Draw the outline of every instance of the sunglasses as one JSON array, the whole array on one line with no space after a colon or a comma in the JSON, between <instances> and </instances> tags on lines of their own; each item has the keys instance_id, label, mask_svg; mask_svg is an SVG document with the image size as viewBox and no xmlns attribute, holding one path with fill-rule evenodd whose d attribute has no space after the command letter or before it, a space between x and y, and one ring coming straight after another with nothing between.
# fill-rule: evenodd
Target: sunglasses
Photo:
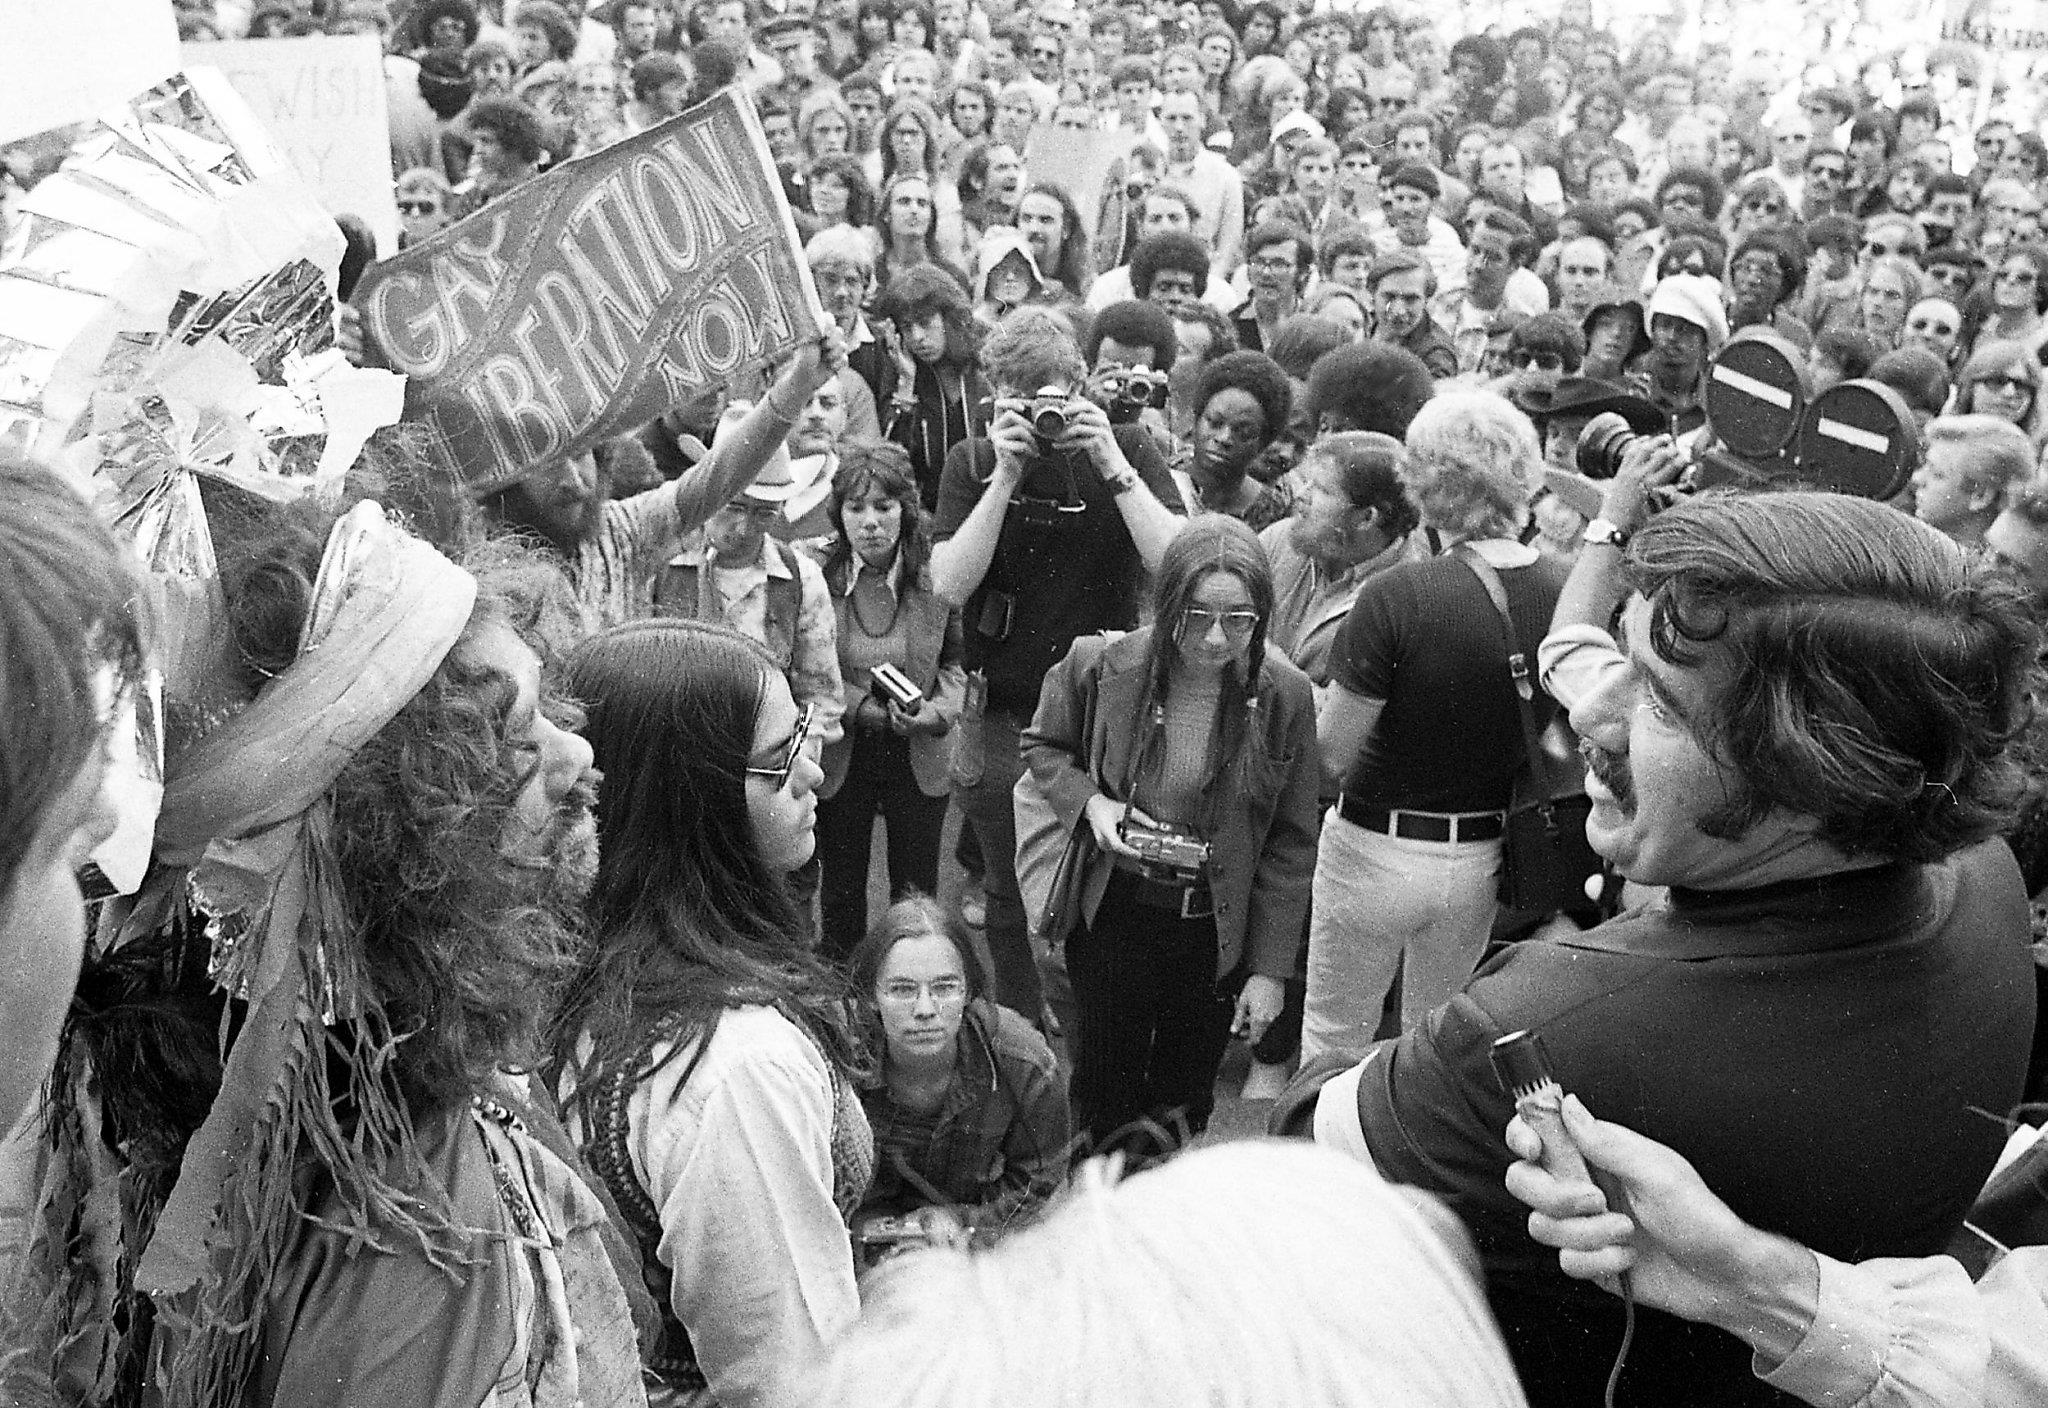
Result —
<instances>
[{"instance_id":1,"label":"sunglasses","mask_svg":"<svg viewBox=\"0 0 2048 1408\"><path fill-rule=\"evenodd\" d=\"M438 202L430 201L410 201L401 199L397 203L397 209L402 214L431 214L438 213L441 207Z\"/></svg>"},{"instance_id":2,"label":"sunglasses","mask_svg":"<svg viewBox=\"0 0 2048 1408\"><path fill-rule=\"evenodd\" d=\"M795 728L787 745L785 754L776 765L767 767L748 765L744 774L772 780L778 792L787 787L797 761L809 737L815 717L815 707L806 703L800 710Z\"/></svg>"},{"instance_id":3,"label":"sunglasses","mask_svg":"<svg viewBox=\"0 0 2048 1408\"><path fill-rule=\"evenodd\" d=\"M1240 643L1249 639L1257 627L1261 618L1257 612L1240 610L1220 612L1200 606L1189 606L1182 611L1182 625L1184 633L1200 639L1220 624L1227 640Z\"/></svg>"},{"instance_id":4,"label":"sunglasses","mask_svg":"<svg viewBox=\"0 0 2048 1408\"><path fill-rule=\"evenodd\" d=\"M1519 364L1525 369L1531 369L1547 372L1562 371L1564 363L1561 355L1554 352L1532 352L1519 357Z\"/></svg>"}]
</instances>

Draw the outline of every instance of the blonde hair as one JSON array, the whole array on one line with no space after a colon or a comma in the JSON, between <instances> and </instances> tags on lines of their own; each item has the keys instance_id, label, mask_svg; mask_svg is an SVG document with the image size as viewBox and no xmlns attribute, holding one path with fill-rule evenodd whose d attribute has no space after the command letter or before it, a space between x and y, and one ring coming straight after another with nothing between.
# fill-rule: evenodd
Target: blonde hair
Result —
<instances>
[{"instance_id":1,"label":"blonde hair","mask_svg":"<svg viewBox=\"0 0 2048 1408\"><path fill-rule=\"evenodd\" d=\"M985 1251L916 1252L889 1264L870 1281L860 1321L831 1349L804 1402L815 1408L1241 1408L1508 1408L1526 1403L1481 1290L1476 1258L1457 1220L1427 1196L1390 1185L1360 1163L1310 1144L1259 1140L1203 1148L1120 1183L1106 1160L1092 1161L1045 1219Z\"/></svg>"},{"instance_id":2,"label":"blonde hair","mask_svg":"<svg viewBox=\"0 0 2048 1408\"><path fill-rule=\"evenodd\" d=\"M1426 524L1455 540L1516 536L1526 521L1532 497L1541 484L1542 452L1530 419L1501 395L1488 391L1445 391L1424 404L1407 429L1408 481Z\"/></svg>"}]
</instances>

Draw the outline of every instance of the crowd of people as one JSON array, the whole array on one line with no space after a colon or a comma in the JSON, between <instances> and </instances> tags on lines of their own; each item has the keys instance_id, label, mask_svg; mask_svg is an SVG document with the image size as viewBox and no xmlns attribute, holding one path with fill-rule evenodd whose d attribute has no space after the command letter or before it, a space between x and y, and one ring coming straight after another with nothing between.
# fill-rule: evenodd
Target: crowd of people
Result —
<instances>
[{"instance_id":1,"label":"crowd of people","mask_svg":"<svg viewBox=\"0 0 2048 1408\"><path fill-rule=\"evenodd\" d=\"M2048 148L1998 66L1966 46L1884 48L1845 18L1790 70L1653 14L1615 35L1585 7L1458 32L1416 7L911 0L604 0L579 13L552 0L178 0L186 40L369 32L383 42L402 247L737 83L751 96L825 317L796 355L577 455L504 471L474 495L440 477L404 423L373 436L338 497L285 502L207 477L206 667L163 680L164 794L140 890L86 904L76 874L115 823L102 780L163 645L162 595L79 497L38 464L0 468L0 1255L0 1400L105 1405L1457 1404L2006 1404L2048 1392L2048 1258L2022 1246L1974 1285L1946 1253L2048 1074L2030 897L2048 889L2048 763L2035 717L2048 579ZM1716 357L1747 341L1781 353L1803 397L1863 378L1903 409L1911 478L1888 503L1797 487L1695 492ZM1590 858L1560 889L1520 873L1532 776L1570 763ZM1233 1039L1251 1048L1242 1088L1296 1144L1204 1146ZM1495 1075L1495 1045L1537 1032L1568 1100L1557 1122ZM1061 129L1115 148L1100 191L1072 189ZM1605 415L1635 433L1589 478L1580 432ZM347 212L342 298L376 252Z\"/></svg>"}]
</instances>

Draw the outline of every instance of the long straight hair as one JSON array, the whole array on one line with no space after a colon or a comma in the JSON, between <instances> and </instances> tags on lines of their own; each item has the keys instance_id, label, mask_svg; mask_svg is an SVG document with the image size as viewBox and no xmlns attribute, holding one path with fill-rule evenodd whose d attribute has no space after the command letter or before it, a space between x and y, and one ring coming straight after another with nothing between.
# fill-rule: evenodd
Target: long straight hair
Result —
<instances>
[{"instance_id":1,"label":"long straight hair","mask_svg":"<svg viewBox=\"0 0 2048 1408\"><path fill-rule=\"evenodd\" d=\"M1278 790L1263 728L1258 726L1260 672L1275 596L1270 566L1256 535L1241 520L1211 512L1191 519L1165 550L1156 579L1154 620L1147 643L1145 662L1146 687L1136 701L1128 726L1144 742L1133 752L1124 784L1126 797L1131 783L1155 762L1165 745L1164 710L1179 665L1181 620L1203 578L1219 570L1237 578L1249 594L1259 619L1242 659L1226 667L1210 733L1207 771L1203 780L1201 813L1205 830L1213 825L1223 797L1234 792L1261 798Z\"/></svg>"},{"instance_id":2,"label":"long straight hair","mask_svg":"<svg viewBox=\"0 0 2048 1408\"><path fill-rule=\"evenodd\" d=\"M872 494L898 503L901 512L898 551L902 565L903 591L916 588L930 557L930 527L908 451L891 441L856 440L843 443L834 482L830 521L838 534L823 569L828 581L839 587L856 569L856 553L843 521L847 503Z\"/></svg>"},{"instance_id":3,"label":"long straight hair","mask_svg":"<svg viewBox=\"0 0 2048 1408\"><path fill-rule=\"evenodd\" d=\"M843 1013L844 987L801 940L802 923L785 878L767 864L754 840L745 792L745 773L773 660L757 643L721 625L659 617L620 626L584 640L567 661L566 686L588 711L585 733L604 777L598 814L600 861L587 911L595 943L558 1021L556 1063L576 1066L578 1091L590 1089L589 1072L629 1058L655 1021L672 1021L676 1051L706 1034L724 1008L757 1004L777 1007L805 1028L829 1058L850 1073L865 1067ZM594 1043L587 1060L577 1061L576 1048L586 1032Z\"/></svg>"}]
</instances>

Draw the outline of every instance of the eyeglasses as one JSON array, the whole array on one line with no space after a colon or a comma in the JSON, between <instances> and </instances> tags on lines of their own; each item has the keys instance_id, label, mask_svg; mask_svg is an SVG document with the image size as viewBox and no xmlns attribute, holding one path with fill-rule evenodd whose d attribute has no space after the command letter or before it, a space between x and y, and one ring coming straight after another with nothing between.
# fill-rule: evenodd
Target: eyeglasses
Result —
<instances>
[{"instance_id":1,"label":"eyeglasses","mask_svg":"<svg viewBox=\"0 0 2048 1408\"><path fill-rule=\"evenodd\" d=\"M1958 330L1956 325L1935 322L1931 319L1911 319L1908 324L1909 330L1918 333L1930 333L1939 337L1953 336Z\"/></svg>"},{"instance_id":2,"label":"eyeglasses","mask_svg":"<svg viewBox=\"0 0 2048 1408\"><path fill-rule=\"evenodd\" d=\"M807 704L800 709L796 725L788 744L785 756L774 767L746 766L745 775L770 779L778 792L787 787L797 761L803 750L811 732L815 716L815 707Z\"/></svg>"},{"instance_id":3,"label":"eyeglasses","mask_svg":"<svg viewBox=\"0 0 2048 1408\"><path fill-rule=\"evenodd\" d=\"M1292 273L1297 266L1292 258L1268 258L1255 258L1250 261L1251 270L1269 273Z\"/></svg>"},{"instance_id":4,"label":"eyeglasses","mask_svg":"<svg viewBox=\"0 0 2048 1408\"><path fill-rule=\"evenodd\" d=\"M964 978L944 977L925 982L904 979L892 980L880 986L878 996L880 1002L895 1007L909 1007L915 1005L921 997L928 995L936 1006L950 1006L964 1004L969 993Z\"/></svg>"},{"instance_id":5,"label":"eyeglasses","mask_svg":"<svg viewBox=\"0 0 2048 1408\"><path fill-rule=\"evenodd\" d=\"M1999 270L1995 277L1997 281L2028 285L2037 282L2038 275L2034 270L2021 268Z\"/></svg>"},{"instance_id":6,"label":"eyeglasses","mask_svg":"<svg viewBox=\"0 0 2048 1408\"><path fill-rule=\"evenodd\" d=\"M437 214L441 208L437 201L409 200L399 199L397 203L397 209L402 214L416 215L421 214Z\"/></svg>"},{"instance_id":7,"label":"eyeglasses","mask_svg":"<svg viewBox=\"0 0 2048 1408\"><path fill-rule=\"evenodd\" d=\"M1182 611L1182 633L1199 638L1206 637L1210 631L1220 624L1227 640L1240 643L1249 639L1260 623L1261 617L1256 611L1238 610L1221 612L1200 606L1189 606Z\"/></svg>"},{"instance_id":8,"label":"eyeglasses","mask_svg":"<svg viewBox=\"0 0 2048 1408\"><path fill-rule=\"evenodd\" d=\"M2012 396L2024 397L2032 395L2035 389L2034 384L2021 377L2009 374L2002 376L1988 376L1980 379L1976 384L1980 387L1992 392Z\"/></svg>"}]
</instances>

